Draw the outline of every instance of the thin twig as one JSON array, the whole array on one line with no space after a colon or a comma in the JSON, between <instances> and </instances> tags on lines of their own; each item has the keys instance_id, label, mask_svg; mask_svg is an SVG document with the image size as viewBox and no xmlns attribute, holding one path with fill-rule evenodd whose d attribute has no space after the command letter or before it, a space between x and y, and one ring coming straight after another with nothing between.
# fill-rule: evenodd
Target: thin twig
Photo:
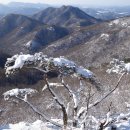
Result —
<instances>
[{"instance_id":1,"label":"thin twig","mask_svg":"<svg viewBox=\"0 0 130 130\"><path fill-rule=\"evenodd\" d=\"M115 87L113 88L115 89L113 89L107 94L102 98L97 101L88 107L90 108L88 109L92 108L92 107L97 105L105 99L117 89L119 84L121 80L124 76L126 73L123 73L120 77Z\"/></svg>"}]
</instances>

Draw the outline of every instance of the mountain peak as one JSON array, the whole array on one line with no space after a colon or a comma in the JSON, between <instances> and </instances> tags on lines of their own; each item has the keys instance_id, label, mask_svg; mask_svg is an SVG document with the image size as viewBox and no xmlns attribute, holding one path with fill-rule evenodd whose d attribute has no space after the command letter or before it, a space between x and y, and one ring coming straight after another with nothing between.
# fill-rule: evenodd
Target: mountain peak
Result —
<instances>
[{"instance_id":1,"label":"mountain peak","mask_svg":"<svg viewBox=\"0 0 130 130\"><path fill-rule=\"evenodd\" d=\"M63 6L59 8L54 8L50 7L34 15L33 18L40 21L50 25L58 25L62 26L69 27L84 26L94 24L99 22L100 21L95 18L90 16L78 8L77 7L69 6L64 6L66 5Z\"/></svg>"}]
</instances>

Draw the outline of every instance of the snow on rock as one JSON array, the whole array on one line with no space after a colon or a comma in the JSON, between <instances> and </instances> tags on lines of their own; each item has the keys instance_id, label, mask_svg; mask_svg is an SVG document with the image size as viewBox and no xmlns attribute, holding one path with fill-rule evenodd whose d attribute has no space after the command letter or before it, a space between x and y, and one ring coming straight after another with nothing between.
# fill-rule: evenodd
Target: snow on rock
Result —
<instances>
[{"instance_id":1,"label":"snow on rock","mask_svg":"<svg viewBox=\"0 0 130 130\"><path fill-rule=\"evenodd\" d=\"M28 88L22 89L15 88L15 89L10 90L4 93L3 96L4 94L4 99L7 100L9 100L9 98L15 96L16 97L20 95L22 96L29 95L30 95L37 92L35 89Z\"/></svg>"},{"instance_id":2,"label":"snow on rock","mask_svg":"<svg viewBox=\"0 0 130 130\"><path fill-rule=\"evenodd\" d=\"M35 40L31 40L29 41L25 44L24 45L25 48L33 50L34 49L36 49L40 47L42 45L40 43Z\"/></svg>"},{"instance_id":3,"label":"snow on rock","mask_svg":"<svg viewBox=\"0 0 130 130\"><path fill-rule=\"evenodd\" d=\"M30 48L32 43L32 41L28 41L25 45L26 48Z\"/></svg>"},{"instance_id":4,"label":"snow on rock","mask_svg":"<svg viewBox=\"0 0 130 130\"><path fill-rule=\"evenodd\" d=\"M123 27L127 27L128 25L128 23L124 22L122 22L121 25Z\"/></svg>"},{"instance_id":5,"label":"snow on rock","mask_svg":"<svg viewBox=\"0 0 130 130\"><path fill-rule=\"evenodd\" d=\"M117 130L130 130L130 119L127 121L123 121L119 123L114 124L114 126L116 129ZM110 125L109 127L107 127L103 130L111 130L111 129Z\"/></svg>"},{"instance_id":6,"label":"snow on rock","mask_svg":"<svg viewBox=\"0 0 130 130\"><path fill-rule=\"evenodd\" d=\"M130 74L130 63L126 63L125 66L125 67L128 73L129 72Z\"/></svg>"},{"instance_id":7,"label":"snow on rock","mask_svg":"<svg viewBox=\"0 0 130 130\"><path fill-rule=\"evenodd\" d=\"M54 27L51 26L51 27L46 28L51 31L55 31Z\"/></svg>"},{"instance_id":8,"label":"snow on rock","mask_svg":"<svg viewBox=\"0 0 130 130\"><path fill-rule=\"evenodd\" d=\"M87 78L91 78L93 75L93 73L87 69L86 69L82 67L78 67L76 70L77 74L81 76L82 77Z\"/></svg>"},{"instance_id":9,"label":"snow on rock","mask_svg":"<svg viewBox=\"0 0 130 130\"><path fill-rule=\"evenodd\" d=\"M59 58L54 58L53 61L54 65L57 66L64 66L62 65L67 66L68 66L72 67L76 65L75 63L71 61L64 58L65 57L61 57Z\"/></svg>"},{"instance_id":10,"label":"snow on rock","mask_svg":"<svg viewBox=\"0 0 130 130\"><path fill-rule=\"evenodd\" d=\"M115 20L114 19L113 24L119 24L120 20L119 22L119 19Z\"/></svg>"},{"instance_id":11,"label":"snow on rock","mask_svg":"<svg viewBox=\"0 0 130 130\"><path fill-rule=\"evenodd\" d=\"M126 65L127 64L123 62L125 61L121 61L118 59L113 59L110 63L111 68L106 71L106 72L110 74L110 73L114 73L121 74L127 71Z\"/></svg>"},{"instance_id":12,"label":"snow on rock","mask_svg":"<svg viewBox=\"0 0 130 130\"><path fill-rule=\"evenodd\" d=\"M105 33L101 34L100 38L104 40L109 41L109 35L107 34L103 34Z\"/></svg>"},{"instance_id":13,"label":"snow on rock","mask_svg":"<svg viewBox=\"0 0 130 130\"><path fill-rule=\"evenodd\" d=\"M121 27L127 27L128 25L128 23L123 21L124 20L118 19L115 20L109 23L109 26L112 27L113 25L117 25Z\"/></svg>"},{"instance_id":14,"label":"snow on rock","mask_svg":"<svg viewBox=\"0 0 130 130\"><path fill-rule=\"evenodd\" d=\"M130 108L130 104L127 102L125 102L127 108Z\"/></svg>"},{"instance_id":15,"label":"snow on rock","mask_svg":"<svg viewBox=\"0 0 130 130\"><path fill-rule=\"evenodd\" d=\"M120 21L121 20L117 19L109 23L109 25L110 27L114 25L118 25Z\"/></svg>"},{"instance_id":16,"label":"snow on rock","mask_svg":"<svg viewBox=\"0 0 130 130\"><path fill-rule=\"evenodd\" d=\"M110 62L110 66L111 65L113 66L111 68L107 70L107 73L118 73L116 74L120 73L118 74L123 73L125 72L130 73L130 63L126 63L123 61L121 61L117 59L112 59L114 60Z\"/></svg>"}]
</instances>

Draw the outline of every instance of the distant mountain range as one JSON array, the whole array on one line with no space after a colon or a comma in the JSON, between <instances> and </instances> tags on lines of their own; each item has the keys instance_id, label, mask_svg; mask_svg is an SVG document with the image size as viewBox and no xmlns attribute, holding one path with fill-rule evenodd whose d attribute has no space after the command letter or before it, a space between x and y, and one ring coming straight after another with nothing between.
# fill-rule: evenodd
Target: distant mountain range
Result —
<instances>
[{"instance_id":1,"label":"distant mountain range","mask_svg":"<svg viewBox=\"0 0 130 130\"><path fill-rule=\"evenodd\" d=\"M1 49L10 54L18 53L18 52L27 50L27 49L32 52L37 50L41 47L46 45L67 35L68 35L68 30L62 27L52 26L47 25L40 22L36 20L30 18L26 16L15 14L11 14L4 17L0 20L0 51ZM6 48L9 47L8 49Z\"/></svg>"},{"instance_id":2,"label":"distant mountain range","mask_svg":"<svg viewBox=\"0 0 130 130\"><path fill-rule=\"evenodd\" d=\"M37 12L46 8L50 6L46 4L40 4L42 3L37 4L33 3L28 3L16 2L12 2L6 5L0 4L0 15L6 15L12 13L20 14L25 15L32 15Z\"/></svg>"},{"instance_id":3,"label":"distant mountain range","mask_svg":"<svg viewBox=\"0 0 130 130\"><path fill-rule=\"evenodd\" d=\"M0 5L0 16L2 15L6 15L10 13L14 13L19 14L26 15L30 16L35 14L45 9L49 7L53 7L55 6L41 3L28 3L16 2L12 2L10 3L5 5L1 4ZM123 7L109 7L91 8L84 7L84 8L80 7L78 7L89 15L98 19L107 20L115 19L121 17L122 17L130 15L130 6L127 6ZM40 13L38 15L39 17Z\"/></svg>"},{"instance_id":4,"label":"distant mountain range","mask_svg":"<svg viewBox=\"0 0 130 130\"><path fill-rule=\"evenodd\" d=\"M37 3L30 3L16 2L9 2L11 3L7 4L7 6L12 7L26 7L26 8L30 7L35 8L39 8L37 9L42 8L40 9L46 8L50 6L49 4Z\"/></svg>"},{"instance_id":5,"label":"distant mountain range","mask_svg":"<svg viewBox=\"0 0 130 130\"><path fill-rule=\"evenodd\" d=\"M67 27L84 26L86 26L98 23L99 22L101 21L87 14L78 8L77 7L67 6L63 6L59 8L56 8L50 7L40 12L35 14L34 16L33 14L33 18L44 23L51 25L57 25Z\"/></svg>"},{"instance_id":6,"label":"distant mountain range","mask_svg":"<svg viewBox=\"0 0 130 130\"><path fill-rule=\"evenodd\" d=\"M78 8L77 7L67 6L63 6L60 8L54 8L50 7L30 17L18 14L9 14L4 17L3 16L0 20L0 50L1 50L9 54L14 54L22 51L23 52L32 53L40 50L44 47L51 43L63 38L71 33L73 33L73 30L77 30L81 27L99 23L101 21L90 16L85 13ZM7 46L9 47L7 50Z\"/></svg>"},{"instance_id":7,"label":"distant mountain range","mask_svg":"<svg viewBox=\"0 0 130 130\"><path fill-rule=\"evenodd\" d=\"M96 18L104 20L110 20L126 16L129 16L130 14L130 7L128 6L124 7L111 7L97 8L83 8L82 10L86 12L88 14Z\"/></svg>"}]
</instances>

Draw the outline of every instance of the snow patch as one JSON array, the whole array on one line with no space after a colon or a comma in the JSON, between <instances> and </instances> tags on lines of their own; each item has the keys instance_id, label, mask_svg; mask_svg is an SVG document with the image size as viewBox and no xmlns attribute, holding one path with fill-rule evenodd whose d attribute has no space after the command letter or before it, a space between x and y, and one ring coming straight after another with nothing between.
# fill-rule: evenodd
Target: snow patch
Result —
<instances>
[{"instance_id":1,"label":"snow patch","mask_svg":"<svg viewBox=\"0 0 130 130\"><path fill-rule=\"evenodd\" d=\"M30 48L32 43L32 41L30 41L26 43L25 46L25 47Z\"/></svg>"},{"instance_id":2,"label":"snow patch","mask_svg":"<svg viewBox=\"0 0 130 130\"><path fill-rule=\"evenodd\" d=\"M100 38L104 40L109 41L109 37L111 37L107 34L103 34L105 33L101 34Z\"/></svg>"},{"instance_id":3,"label":"snow patch","mask_svg":"<svg viewBox=\"0 0 130 130\"><path fill-rule=\"evenodd\" d=\"M61 130L59 128L47 122L46 123L40 120L35 121L34 123L20 122L16 124L10 124L5 126L1 126L0 129L1 130Z\"/></svg>"},{"instance_id":4,"label":"snow patch","mask_svg":"<svg viewBox=\"0 0 130 130\"><path fill-rule=\"evenodd\" d=\"M58 58L54 58L53 61L55 66L64 66L62 65L67 66L73 66L77 65L73 62L64 58L65 57L62 57Z\"/></svg>"},{"instance_id":5,"label":"snow patch","mask_svg":"<svg viewBox=\"0 0 130 130\"><path fill-rule=\"evenodd\" d=\"M78 67L76 73L77 71L77 74L85 78L88 77L89 77L89 78L93 76L93 73L90 71L82 67Z\"/></svg>"},{"instance_id":6,"label":"snow patch","mask_svg":"<svg viewBox=\"0 0 130 130\"><path fill-rule=\"evenodd\" d=\"M113 126L117 129L115 130L130 130L130 119L127 121L123 121L120 123L113 124L115 125ZM103 130L111 130L111 127L108 127Z\"/></svg>"},{"instance_id":7,"label":"snow patch","mask_svg":"<svg viewBox=\"0 0 130 130\"><path fill-rule=\"evenodd\" d=\"M109 23L109 27L112 27L113 25L117 25L121 27L127 27L128 25L128 23L123 21L124 20L122 20L117 19Z\"/></svg>"},{"instance_id":8,"label":"snow patch","mask_svg":"<svg viewBox=\"0 0 130 130\"><path fill-rule=\"evenodd\" d=\"M125 67L128 73L129 72L130 74L130 63L128 63L124 65L126 66Z\"/></svg>"},{"instance_id":9,"label":"snow patch","mask_svg":"<svg viewBox=\"0 0 130 130\"><path fill-rule=\"evenodd\" d=\"M55 31L54 27L48 27L47 29L51 31Z\"/></svg>"}]
</instances>

